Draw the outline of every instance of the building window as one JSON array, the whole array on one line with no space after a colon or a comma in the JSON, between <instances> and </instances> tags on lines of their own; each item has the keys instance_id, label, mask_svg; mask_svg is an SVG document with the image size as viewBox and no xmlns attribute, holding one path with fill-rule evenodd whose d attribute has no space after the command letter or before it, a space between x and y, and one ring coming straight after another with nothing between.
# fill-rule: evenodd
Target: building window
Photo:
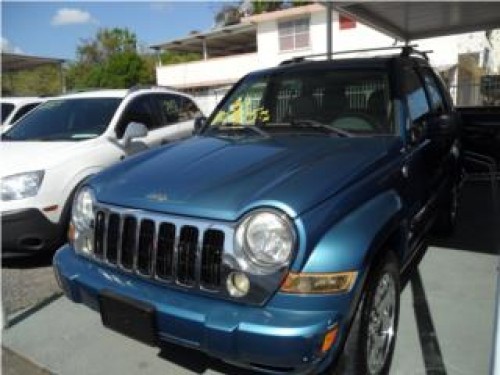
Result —
<instances>
[{"instance_id":1,"label":"building window","mask_svg":"<svg viewBox=\"0 0 500 375\"><path fill-rule=\"evenodd\" d=\"M306 48L310 46L309 25L309 18L304 18L300 19L292 20L289 21L279 22L278 26L279 36L280 51L288 51Z\"/></svg>"},{"instance_id":2,"label":"building window","mask_svg":"<svg viewBox=\"0 0 500 375\"><path fill-rule=\"evenodd\" d=\"M344 15L339 15L339 24L340 30L352 29L356 27L356 21Z\"/></svg>"}]
</instances>

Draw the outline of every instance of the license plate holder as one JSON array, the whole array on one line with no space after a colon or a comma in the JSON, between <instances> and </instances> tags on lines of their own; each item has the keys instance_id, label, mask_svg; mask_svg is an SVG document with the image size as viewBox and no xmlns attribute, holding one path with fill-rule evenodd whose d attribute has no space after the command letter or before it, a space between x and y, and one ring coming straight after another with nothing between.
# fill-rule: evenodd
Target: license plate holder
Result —
<instances>
[{"instance_id":1,"label":"license plate holder","mask_svg":"<svg viewBox=\"0 0 500 375\"><path fill-rule=\"evenodd\" d=\"M108 290L104 290L99 293L99 303L102 322L104 326L122 334L152 346L157 346L156 311L154 306L144 302L117 295Z\"/></svg>"}]
</instances>

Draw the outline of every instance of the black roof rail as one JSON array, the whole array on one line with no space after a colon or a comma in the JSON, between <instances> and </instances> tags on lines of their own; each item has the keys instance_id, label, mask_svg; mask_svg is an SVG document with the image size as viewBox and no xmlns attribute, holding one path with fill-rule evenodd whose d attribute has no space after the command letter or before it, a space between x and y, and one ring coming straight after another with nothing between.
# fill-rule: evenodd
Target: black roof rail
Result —
<instances>
[{"instance_id":1,"label":"black roof rail","mask_svg":"<svg viewBox=\"0 0 500 375\"><path fill-rule=\"evenodd\" d=\"M423 57L428 61L427 53L433 52L431 51L419 51L414 48L419 45L403 45L401 46L395 46L381 47L349 50L334 52L331 53L330 56L335 56L363 52L379 51L394 50L401 50L401 57L408 57L413 54L419 55ZM328 53L323 53L319 54L314 54L295 57L284 61L278 65L285 65L303 62L310 58L323 57L328 57Z\"/></svg>"}]
</instances>

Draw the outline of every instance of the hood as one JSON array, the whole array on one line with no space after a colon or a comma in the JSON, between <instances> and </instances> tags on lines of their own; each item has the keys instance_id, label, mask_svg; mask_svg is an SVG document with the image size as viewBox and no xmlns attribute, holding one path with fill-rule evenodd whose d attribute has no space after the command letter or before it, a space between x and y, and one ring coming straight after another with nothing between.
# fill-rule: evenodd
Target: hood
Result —
<instances>
[{"instance_id":1,"label":"hood","mask_svg":"<svg viewBox=\"0 0 500 375\"><path fill-rule=\"evenodd\" d=\"M219 138L199 136L167 147L142 154L117 165L98 175L90 181L100 202L121 206L189 216L213 218L231 221L236 219L251 208L264 206L280 208L293 217L331 196L355 179L366 173L375 163L380 162L393 150L399 151L400 141L394 137L348 138L308 136L284 136L265 139L235 141Z\"/></svg>"},{"instance_id":2,"label":"hood","mask_svg":"<svg viewBox=\"0 0 500 375\"><path fill-rule=\"evenodd\" d=\"M78 147L78 142L38 142L2 141L0 144L0 177L6 176L19 173L38 170L44 170L66 159L72 152L75 147Z\"/></svg>"}]
</instances>

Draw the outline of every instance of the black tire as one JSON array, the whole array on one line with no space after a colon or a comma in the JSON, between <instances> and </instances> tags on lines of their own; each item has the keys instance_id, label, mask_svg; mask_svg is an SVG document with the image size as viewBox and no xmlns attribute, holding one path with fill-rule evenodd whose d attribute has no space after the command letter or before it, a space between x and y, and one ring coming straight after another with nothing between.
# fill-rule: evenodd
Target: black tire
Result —
<instances>
[{"instance_id":1,"label":"black tire","mask_svg":"<svg viewBox=\"0 0 500 375\"><path fill-rule=\"evenodd\" d=\"M433 233L439 236L450 236L454 231L456 226L456 222L458 207L458 191L456 187L451 189L450 194L446 197L445 201L442 206L439 210L435 221L432 230Z\"/></svg>"},{"instance_id":2,"label":"black tire","mask_svg":"<svg viewBox=\"0 0 500 375\"><path fill-rule=\"evenodd\" d=\"M367 280L361 302L355 317L344 348L344 352L333 374L368 375L388 375L391 364L397 335L400 303L400 283L398 261L393 252L389 251L373 265ZM380 332L375 336L384 337L383 321L377 330L373 330L375 323L373 319L375 306L382 290L382 284L387 282L392 283L392 296L386 296L393 301L391 310L392 316L392 330L386 330L392 332L385 336L386 340L381 340L385 342L383 359L375 366L373 360L370 365L370 347L369 343L375 334L370 335L370 330Z\"/></svg>"}]
</instances>

